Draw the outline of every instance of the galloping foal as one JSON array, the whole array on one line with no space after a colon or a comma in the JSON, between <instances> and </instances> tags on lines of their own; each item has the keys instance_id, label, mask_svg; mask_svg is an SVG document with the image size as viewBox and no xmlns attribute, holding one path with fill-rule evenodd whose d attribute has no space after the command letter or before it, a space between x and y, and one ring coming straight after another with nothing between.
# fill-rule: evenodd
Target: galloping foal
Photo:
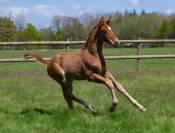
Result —
<instances>
[{"instance_id":1,"label":"galloping foal","mask_svg":"<svg viewBox=\"0 0 175 133\"><path fill-rule=\"evenodd\" d=\"M73 80L87 80L92 82L99 83L106 85L109 89L111 93L112 99L112 104L110 108L111 112L115 110L116 105L118 104L118 100L116 97L114 88L115 89L122 93L134 106L138 107L140 111L145 111L146 109L140 104L132 97L131 97L121 84L116 80L106 67L106 62L102 52L103 44L103 42L106 42L114 46L118 46L119 45L119 41L112 31L110 25L111 17L106 22L102 17L97 25L92 29L86 42L84 47L78 52L70 52L62 53L54 55L52 59L49 61L45 60L41 57L35 54L33 54L29 53L24 55L25 59L34 58L39 62L47 65L47 70L48 74L51 78L55 80L61 85L64 97L69 107L69 108L73 108L73 101L75 101L81 104L87 108L93 113L96 113L96 111L88 102L76 97L72 92L73 91L72 84Z\"/></svg>"}]
</instances>

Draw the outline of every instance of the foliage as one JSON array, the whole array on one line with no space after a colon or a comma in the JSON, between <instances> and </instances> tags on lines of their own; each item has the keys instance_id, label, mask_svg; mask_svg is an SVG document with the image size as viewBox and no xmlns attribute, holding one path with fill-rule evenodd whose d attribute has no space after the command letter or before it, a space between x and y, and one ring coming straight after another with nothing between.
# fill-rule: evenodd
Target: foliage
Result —
<instances>
[{"instance_id":1,"label":"foliage","mask_svg":"<svg viewBox=\"0 0 175 133\"><path fill-rule=\"evenodd\" d=\"M11 19L7 17L0 17L0 41L12 41L16 40L16 26L15 25Z\"/></svg>"},{"instance_id":2,"label":"foliage","mask_svg":"<svg viewBox=\"0 0 175 133\"><path fill-rule=\"evenodd\" d=\"M142 13L137 13L135 9L131 11L127 10L123 13L118 12L114 13L98 14L95 15L86 13L78 18L73 17L61 16L57 15L53 17L51 21L52 25L48 27L43 27L42 29L38 29L33 25L29 22L25 27L25 16L19 15L15 18L16 28L13 22L10 18L0 18L0 41L11 41L16 40L17 35L17 41L27 41L50 40L52 41L57 40L85 40L89 32L93 26L97 24L100 17L104 16L106 20L109 16L113 16L113 20L111 24L113 30L117 35L120 39L153 39L157 38L162 39L171 38L171 39L175 38L175 18L172 14L171 17L166 15L162 15L158 13L147 13L142 9ZM17 28L17 33L16 31Z\"/></svg>"},{"instance_id":3,"label":"foliage","mask_svg":"<svg viewBox=\"0 0 175 133\"><path fill-rule=\"evenodd\" d=\"M175 38L175 16L170 22L170 28L169 31L170 29L169 38Z\"/></svg>"},{"instance_id":4,"label":"foliage","mask_svg":"<svg viewBox=\"0 0 175 133\"><path fill-rule=\"evenodd\" d=\"M30 23L28 23L25 28L18 32L18 41L39 41L41 38L39 31L37 30L35 26Z\"/></svg>"},{"instance_id":5,"label":"foliage","mask_svg":"<svg viewBox=\"0 0 175 133\"><path fill-rule=\"evenodd\" d=\"M138 15L140 16L134 15L124 16L122 17L120 16L113 21L116 23L116 27L119 27L115 30L117 31L118 29L118 34L120 39L137 39L142 38L146 39L153 38L151 39L155 38L155 32L159 26L160 21L160 17L157 14L153 13L149 13L151 14L142 15Z\"/></svg>"},{"instance_id":6,"label":"foliage","mask_svg":"<svg viewBox=\"0 0 175 133\"><path fill-rule=\"evenodd\" d=\"M25 16L21 14L17 14L14 21L17 29L17 31L21 31L25 26L26 22L26 20Z\"/></svg>"},{"instance_id":7,"label":"foliage","mask_svg":"<svg viewBox=\"0 0 175 133\"><path fill-rule=\"evenodd\" d=\"M169 39L174 39L175 37L175 17L174 17L170 20L167 18L162 19L162 21L159 27L156 32L156 37L162 39L171 38ZM163 45L162 43L161 46Z\"/></svg>"},{"instance_id":8,"label":"foliage","mask_svg":"<svg viewBox=\"0 0 175 133\"><path fill-rule=\"evenodd\" d=\"M161 23L159 27L156 32L156 37L159 38L163 38L161 39L165 38L168 38L169 34L169 22L167 18L164 18Z\"/></svg>"},{"instance_id":9,"label":"foliage","mask_svg":"<svg viewBox=\"0 0 175 133\"><path fill-rule=\"evenodd\" d=\"M75 18L71 17L69 17L64 27L63 26L64 36L64 40L68 39L71 40L84 40L85 38L85 30L83 26L79 20Z\"/></svg>"},{"instance_id":10,"label":"foliage","mask_svg":"<svg viewBox=\"0 0 175 133\"><path fill-rule=\"evenodd\" d=\"M51 27L47 27L49 28L44 28L40 30L41 38L41 40L46 41L54 41L56 37L55 33L52 29Z\"/></svg>"},{"instance_id":11,"label":"foliage","mask_svg":"<svg viewBox=\"0 0 175 133\"><path fill-rule=\"evenodd\" d=\"M55 38L55 40L59 40L57 41L62 40L63 40L64 36L64 32L63 29L62 29L58 27L56 31Z\"/></svg>"}]
</instances>

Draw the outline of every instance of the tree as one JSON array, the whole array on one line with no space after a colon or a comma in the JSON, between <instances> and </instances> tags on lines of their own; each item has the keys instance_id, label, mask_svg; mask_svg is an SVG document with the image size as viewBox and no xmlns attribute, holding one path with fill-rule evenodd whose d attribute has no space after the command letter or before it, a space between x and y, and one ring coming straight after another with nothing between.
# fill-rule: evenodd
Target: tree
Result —
<instances>
[{"instance_id":1,"label":"tree","mask_svg":"<svg viewBox=\"0 0 175 133\"><path fill-rule=\"evenodd\" d=\"M147 39L152 39L156 38L156 36L155 32L158 28L161 22L161 18L158 14L154 13L147 13L149 14L141 15L140 14L139 19L137 24L135 28L136 28L136 39L140 38L139 37Z\"/></svg>"},{"instance_id":2,"label":"tree","mask_svg":"<svg viewBox=\"0 0 175 133\"><path fill-rule=\"evenodd\" d=\"M40 33L38 32L35 26L30 23L28 23L26 27L20 31L18 33L18 41L37 41L41 39Z\"/></svg>"},{"instance_id":3,"label":"tree","mask_svg":"<svg viewBox=\"0 0 175 133\"><path fill-rule=\"evenodd\" d=\"M142 15L146 15L146 13L144 9L142 9L141 14Z\"/></svg>"},{"instance_id":4,"label":"tree","mask_svg":"<svg viewBox=\"0 0 175 133\"><path fill-rule=\"evenodd\" d=\"M55 32L53 31L51 27L47 27L49 28L45 28L41 29L40 33L41 35L41 40L48 41L54 41L56 36L55 37Z\"/></svg>"},{"instance_id":5,"label":"tree","mask_svg":"<svg viewBox=\"0 0 175 133\"><path fill-rule=\"evenodd\" d=\"M124 16L128 16L129 14L127 9L126 8L124 15Z\"/></svg>"},{"instance_id":6,"label":"tree","mask_svg":"<svg viewBox=\"0 0 175 133\"><path fill-rule=\"evenodd\" d=\"M55 30L57 30L57 28L63 28L64 27L66 22L67 22L68 18L67 16L55 15L54 17L53 15L52 22L52 28Z\"/></svg>"},{"instance_id":7,"label":"tree","mask_svg":"<svg viewBox=\"0 0 175 133\"><path fill-rule=\"evenodd\" d=\"M64 40L70 39L71 40L84 40L85 38L85 30L83 26L78 19L71 17L70 16L67 20L67 21L64 27L63 26L64 36Z\"/></svg>"},{"instance_id":8,"label":"tree","mask_svg":"<svg viewBox=\"0 0 175 133\"><path fill-rule=\"evenodd\" d=\"M121 24L123 20L123 17L122 16L118 16L115 21L116 24Z\"/></svg>"},{"instance_id":9,"label":"tree","mask_svg":"<svg viewBox=\"0 0 175 133\"><path fill-rule=\"evenodd\" d=\"M59 40L63 40L64 36L64 32L61 28L57 28L55 36L55 39L59 41Z\"/></svg>"},{"instance_id":10,"label":"tree","mask_svg":"<svg viewBox=\"0 0 175 133\"><path fill-rule=\"evenodd\" d=\"M58 29L56 28L60 27L61 23L61 16L55 15L54 17L53 15L52 22L52 26L54 29Z\"/></svg>"},{"instance_id":11,"label":"tree","mask_svg":"<svg viewBox=\"0 0 175 133\"><path fill-rule=\"evenodd\" d=\"M16 27L12 20L10 18L4 17L0 17L0 41L12 41L16 40Z\"/></svg>"},{"instance_id":12,"label":"tree","mask_svg":"<svg viewBox=\"0 0 175 133\"><path fill-rule=\"evenodd\" d=\"M19 31L21 31L25 26L26 22L25 18L26 19L24 15L20 14L18 14L15 18L15 24L18 32Z\"/></svg>"},{"instance_id":13,"label":"tree","mask_svg":"<svg viewBox=\"0 0 175 133\"><path fill-rule=\"evenodd\" d=\"M137 16L137 13L135 9L134 9L132 14L135 16Z\"/></svg>"},{"instance_id":14,"label":"tree","mask_svg":"<svg viewBox=\"0 0 175 133\"><path fill-rule=\"evenodd\" d=\"M149 14L133 16L134 15L128 16L124 16L115 21L118 33L119 33L119 38L122 39L133 39L144 38L146 39L151 38L151 39L155 38L155 32L159 26L161 20L160 16L154 13L149 13ZM119 20L121 19L122 21Z\"/></svg>"},{"instance_id":15,"label":"tree","mask_svg":"<svg viewBox=\"0 0 175 133\"><path fill-rule=\"evenodd\" d=\"M175 39L175 16L170 22L170 26L169 30L170 30L169 34L169 38Z\"/></svg>"},{"instance_id":16,"label":"tree","mask_svg":"<svg viewBox=\"0 0 175 133\"><path fill-rule=\"evenodd\" d=\"M98 23L99 19L100 18L96 17L95 18L91 20L86 28L86 35L90 32L93 27Z\"/></svg>"},{"instance_id":17,"label":"tree","mask_svg":"<svg viewBox=\"0 0 175 133\"><path fill-rule=\"evenodd\" d=\"M91 13L86 13L82 14L79 18L80 22L85 26L89 26L88 25L95 17L95 15Z\"/></svg>"},{"instance_id":18,"label":"tree","mask_svg":"<svg viewBox=\"0 0 175 133\"><path fill-rule=\"evenodd\" d=\"M164 18L161 22L160 26L157 30L156 33L156 37L158 38L165 39L163 38L168 38L169 34L169 22L167 18Z\"/></svg>"}]
</instances>

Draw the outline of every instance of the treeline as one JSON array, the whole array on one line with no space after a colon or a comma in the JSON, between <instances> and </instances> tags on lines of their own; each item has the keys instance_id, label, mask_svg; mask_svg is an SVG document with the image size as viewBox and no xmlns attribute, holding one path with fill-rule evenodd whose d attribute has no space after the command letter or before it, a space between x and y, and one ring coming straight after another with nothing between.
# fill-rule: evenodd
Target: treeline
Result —
<instances>
[{"instance_id":1,"label":"treeline","mask_svg":"<svg viewBox=\"0 0 175 133\"><path fill-rule=\"evenodd\" d=\"M41 40L45 41L68 40L85 40L88 34L90 29L98 22L99 17L103 16L107 18L108 16L112 16L113 18L111 26L113 30L117 35L121 39L162 39L171 38L171 39L175 38L175 15L164 15L157 13L147 13L143 10L139 15L134 9L131 13L126 10L125 13L118 13L100 14L96 15L92 14L84 14L78 18L62 16L54 16L51 21L51 25L48 27L44 27L39 29L31 23L25 23L25 16L19 16L13 21L8 17L0 17L0 41L41 41Z\"/></svg>"}]
</instances>

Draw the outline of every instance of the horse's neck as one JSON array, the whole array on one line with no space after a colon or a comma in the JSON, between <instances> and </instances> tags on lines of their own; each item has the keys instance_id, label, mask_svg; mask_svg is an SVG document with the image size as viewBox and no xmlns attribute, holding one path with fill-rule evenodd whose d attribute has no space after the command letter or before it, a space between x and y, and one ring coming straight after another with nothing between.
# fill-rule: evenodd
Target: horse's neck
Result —
<instances>
[{"instance_id":1,"label":"horse's neck","mask_svg":"<svg viewBox=\"0 0 175 133\"><path fill-rule=\"evenodd\" d=\"M99 38L97 35L97 33L93 32L92 32L88 38L88 39L83 49L83 50L87 50L89 54L94 55L92 56L96 56L100 57L98 59L100 60L103 73L107 72L106 71L106 62L102 52L103 44L103 43Z\"/></svg>"},{"instance_id":2,"label":"horse's neck","mask_svg":"<svg viewBox=\"0 0 175 133\"><path fill-rule=\"evenodd\" d=\"M83 49L85 49L89 51L89 53L94 54L94 55L97 54L100 56L103 56L102 51L103 46L103 42L98 38L100 37L98 37L96 32L98 31L94 30L95 31L91 33Z\"/></svg>"}]
</instances>

